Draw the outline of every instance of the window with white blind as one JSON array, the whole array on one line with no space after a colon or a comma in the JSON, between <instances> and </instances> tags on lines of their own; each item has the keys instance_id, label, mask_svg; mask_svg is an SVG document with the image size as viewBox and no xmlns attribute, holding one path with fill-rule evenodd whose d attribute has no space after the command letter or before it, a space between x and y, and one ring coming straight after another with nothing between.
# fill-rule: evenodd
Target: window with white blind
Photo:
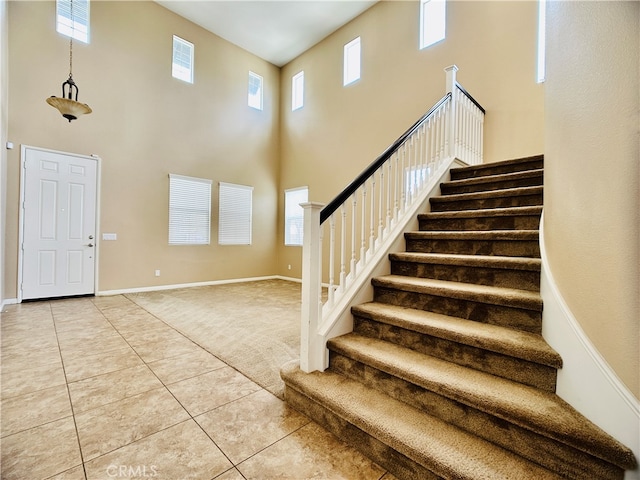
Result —
<instances>
[{"instance_id":1,"label":"window with white blind","mask_svg":"<svg viewBox=\"0 0 640 480\"><path fill-rule=\"evenodd\" d=\"M356 38L344 46L344 60L343 83L344 86L352 83L360 79L361 69L361 43L360 36Z\"/></svg>"},{"instance_id":2,"label":"window with white blind","mask_svg":"<svg viewBox=\"0 0 640 480\"><path fill-rule=\"evenodd\" d=\"M420 49L425 48L445 39L446 29L446 0L421 0L420 7Z\"/></svg>"},{"instance_id":3,"label":"window with white blind","mask_svg":"<svg viewBox=\"0 0 640 480\"><path fill-rule=\"evenodd\" d=\"M172 69L172 75L173 77L189 83L193 83L193 68L194 48L193 44L179 37L174 35L173 40Z\"/></svg>"},{"instance_id":4,"label":"window with white blind","mask_svg":"<svg viewBox=\"0 0 640 480\"><path fill-rule=\"evenodd\" d=\"M56 5L56 28L57 32L85 43L89 43L89 0L73 0L73 4L70 0L57 0Z\"/></svg>"},{"instance_id":5,"label":"window with white blind","mask_svg":"<svg viewBox=\"0 0 640 480\"><path fill-rule=\"evenodd\" d=\"M292 77L292 111L296 110L303 107L304 103L304 71L301 71Z\"/></svg>"},{"instance_id":6,"label":"window with white blind","mask_svg":"<svg viewBox=\"0 0 640 480\"><path fill-rule=\"evenodd\" d=\"M252 241L252 197L253 187L220 182L219 187L219 234L218 243L221 245L250 245Z\"/></svg>"},{"instance_id":7,"label":"window with white blind","mask_svg":"<svg viewBox=\"0 0 640 480\"><path fill-rule=\"evenodd\" d=\"M205 245L210 244L211 180L170 174L169 179L169 245Z\"/></svg>"},{"instance_id":8,"label":"window with white blind","mask_svg":"<svg viewBox=\"0 0 640 480\"><path fill-rule=\"evenodd\" d=\"M250 71L249 73L248 90L248 106L254 108L258 110L263 110L263 77Z\"/></svg>"},{"instance_id":9,"label":"window with white blind","mask_svg":"<svg viewBox=\"0 0 640 480\"><path fill-rule=\"evenodd\" d=\"M285 190L285 226L284 239L285 245L292 246L302 246L303 242L303 222L304 212L300 204L308 201L308 187L297 188Z\"/></svg>"}]
</instances>

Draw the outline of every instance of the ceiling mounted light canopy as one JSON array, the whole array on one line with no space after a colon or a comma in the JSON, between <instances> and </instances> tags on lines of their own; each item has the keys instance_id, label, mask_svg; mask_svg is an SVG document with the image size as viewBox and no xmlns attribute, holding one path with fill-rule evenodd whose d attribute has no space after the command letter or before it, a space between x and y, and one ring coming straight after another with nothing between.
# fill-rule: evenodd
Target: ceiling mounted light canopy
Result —
<instances>
[{"instance_id":1,"label":"ceiling mounted light canopy","mask_svg":"<svg viewBox=\"0 0 640 480\"><path fill-rule=\"evenodd\" d=\"M70 10L72 30L70 37L70 41L69 66L70 70L68 79L62 83L62 97L52 96L46 99L47 103L60 111L63 117L70 122L78 118L78 116L91 113L92 109L86 104L78 102L78 88L73 79L72 72L73 26L73 0L70 0Z\"/></svg>"}]
</instances>

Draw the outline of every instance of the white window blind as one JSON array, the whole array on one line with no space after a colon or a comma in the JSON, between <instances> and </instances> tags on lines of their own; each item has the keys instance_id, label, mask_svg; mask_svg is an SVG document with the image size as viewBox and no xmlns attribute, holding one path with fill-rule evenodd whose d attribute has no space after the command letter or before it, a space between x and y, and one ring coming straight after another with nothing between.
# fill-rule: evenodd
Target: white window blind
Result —
<instances>
[{"instance_id":1,"label":"white window blind","mask_svg":"<svg viewBox=\"0 0 640 480\"><path fill-rule=\"evenodd\" d=\"M220 182L219 189L219 234L218 243L222 245L250 245L252 240L252 195L253 187Z\"/></svg>"},{"instance_id":2,"label":"white window blind","mask_svg":"<svg viewBox=\"0 0 640 480\"><path fill-rule=\"evenodd\" d=\"M421 0L420 43L420 48L422 49L434 44L444 39L446 30L446 0Z\"/></svg>"},{"instance_id":3,"label":"white window blind","mask_svg":"<svg viewBox=\"0 0 640 480\"><path fill-rule=\"evenodd\" d=\"M292 77L292 111L303 107L304 103L304 71L301 71Z\"/></svg>"},{"instance_id":4,"label":"white window blind","mask_svg":"<svg viewBox=\"0 0 640 480\"><path fill-rule=\"evenodd\" d=\"M249 71L248 94L248 106L254 108L258 110L263 110L263 77L254 73L254 72Z\"/></svg>"},{"instance_id":5,"label":"white window blind","mask_svg":"<svg viewBox=\"0 0 640 480\"><path fill-rule=\"evenodd\" d=\"M170 174L169 179L169 245L201 245L210 243L211 180Z\"/></svg>"},{"instance_id":6,"label":"white window blind","mask_svg":"<svg viewBox=\"0 0 640 480\"><path fill-rule=\"evenodd\" d=\"M345 86L360 79L361 67L361 43L360 37L356 38L344 46L344 68L343 85Z\"/></svg>"},{"instance_id":7,"label":"white window blind","mask_svg":"<svg viewBox=\"0 0 640 480\"><path fill-rule=\"evenodd\" d=\"M285 190L285 232L284 237L285 241L285 245L296 246L302 246L303 242L303 223L304 211L300 204L308 201L308 187L302 187Z\"/></svg>"},{"instance_id":8,"label":"white window blind","mask_svg":"<svg viewBox=\"0 0 640 480\"><path fill-rule=\"evenodd\" d=\"M189 83L193 83L193 68L194 46L193 44L179 37L174 35L173 40L172 71L172 76Z\"/></svg>"},{"instance_id":9,"label":"white window blind","mask_svg":"<svg viewBox=\"0 0 640 480\"><path fill-rule=\"evenodd\" d=\"M56 5L56 28L57 32L85 43L89 43L89 0L73 0L73 5L70 0L57 0Z\"/></svg>"}]
</instances>

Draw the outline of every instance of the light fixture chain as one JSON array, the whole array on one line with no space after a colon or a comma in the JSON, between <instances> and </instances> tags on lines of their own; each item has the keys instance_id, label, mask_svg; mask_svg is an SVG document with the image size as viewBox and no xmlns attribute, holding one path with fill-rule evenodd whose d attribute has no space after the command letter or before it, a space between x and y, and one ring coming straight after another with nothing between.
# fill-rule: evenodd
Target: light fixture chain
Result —
<instances>
[{"instance_id":1,"label":"light fixture chain","mask_svg":"<svg viewBox=\"0 0 640 480\"><path fill-rule=\"evenodd\" d=\"M75 26L73 12L73 0L70 0L70 14L71 26L70 47L70 67L69 78L72 78L72 53L73 39L75 32Z\"/></svg>"}]
</instances>

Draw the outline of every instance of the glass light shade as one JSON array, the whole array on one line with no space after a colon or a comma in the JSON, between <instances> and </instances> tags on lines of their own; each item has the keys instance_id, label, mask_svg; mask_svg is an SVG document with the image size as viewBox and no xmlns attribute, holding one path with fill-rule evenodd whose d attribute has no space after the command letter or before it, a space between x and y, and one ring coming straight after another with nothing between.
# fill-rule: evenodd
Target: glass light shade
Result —
<instances>
[{"instance_id":1,"label":"glass light shade","mask_svg":"<svg viewBox=\"0 0 640 480\"><path fill-rule=\"evenodd\" d=\"M58 109L63 116L70 121L76 119L81 115L85 114L89 114L93 111L88 105L71 99L64 98L53 96L46 99L48 104Z\"/></svg>"}]
</instances>

